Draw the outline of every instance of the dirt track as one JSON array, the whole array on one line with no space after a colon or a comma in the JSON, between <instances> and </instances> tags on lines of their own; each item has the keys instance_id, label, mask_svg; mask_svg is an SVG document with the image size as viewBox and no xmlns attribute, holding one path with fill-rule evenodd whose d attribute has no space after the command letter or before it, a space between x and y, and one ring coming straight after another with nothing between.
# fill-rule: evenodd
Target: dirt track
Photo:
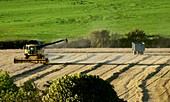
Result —
<instances>
[{"instance_id":1,"label":"dirt track","mask_svg":"<svg viewBox=\"0 0 170 102\"><path fill-rule=\"evenodd\" d=\"M57 78L61 77L65 75L80 73L87 74L92 74L99 75L103 79L108 81L114 86L117 93L120 98L123 98L129 102L170 102L170 49L146 49L145 55L133 55L130 49L47 49L45 54L53 64L49 65L33 64L13 64L13 57L19 57L23 56L23 50L0 50L0 68L9 71L10 75L15 79L15 84L22 85L25 81L29 80L34 81L41 89L44 83L49 80L53 80ZM56 63L76 63L74 64L58 64Z\"/></svg>"}]
</instances>

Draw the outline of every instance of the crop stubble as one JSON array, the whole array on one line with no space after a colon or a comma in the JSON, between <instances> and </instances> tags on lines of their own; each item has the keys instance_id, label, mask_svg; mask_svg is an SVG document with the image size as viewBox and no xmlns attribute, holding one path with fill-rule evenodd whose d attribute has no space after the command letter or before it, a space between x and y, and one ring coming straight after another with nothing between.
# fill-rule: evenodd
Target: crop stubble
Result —
<instances>
[{"instance_id":1,"label":"crop stubble","mask_svg":"<svg viewBox=\"0 0 170 102\"><path fill-rule=\"evenodd\" d=\"M169 49L164 50L162 49L150 49L145 51L147 52L143 55L133 55L129 49L115 49L115 53L113 49L76 49L78 50L72 49L51 49L53 50L48 49L45 53L49 58L51 62L56 63L60 63L71 62L76 63L71 65L67 64L60 64L62 65L54 64L49 65L33 64L13 64L13 57L19 57L23 56L23 50L0 50L0 56L3 56L0 58L1 64L0 62L1 69L7 70L14 79L17 85L22 85L26 81L30 80L34 82L42 89L46 81L51 80L67 75L79 73L86 74L91 74L98 75L105 80L109 81L113 86L114 84L115 89L120 97L131 102L136 101L142 102L143 101L155 101L166 102L170 101L170 64L169 66L170 58ZM82 64L75 64L77 63L84 63Z\"/></svg>"}]
</instances>

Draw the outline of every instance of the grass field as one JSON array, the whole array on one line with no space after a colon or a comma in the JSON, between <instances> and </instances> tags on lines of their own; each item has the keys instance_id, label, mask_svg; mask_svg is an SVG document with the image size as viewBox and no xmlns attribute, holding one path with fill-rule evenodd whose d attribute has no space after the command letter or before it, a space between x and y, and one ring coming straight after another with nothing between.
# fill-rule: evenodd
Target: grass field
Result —
<instances>
[{"instance_id":1,"label":"grass field","mask_svg":"<svg viewBox=\"0 0 170 102\"><path fill-rule=\"evenodd\" d=\"M28 39L37 39L45 41L53 41L57 39L66 38L73 39L85 37L92 31L102 29L106 29L113 33L124 34L128 32L134 28L138 28L143 30L149 34L160 34L164 36L170 37L170 4L170 0L149 0L151 1L145 0L9 0L0 0L0 40Z\"/></svg>"}]
</instances>

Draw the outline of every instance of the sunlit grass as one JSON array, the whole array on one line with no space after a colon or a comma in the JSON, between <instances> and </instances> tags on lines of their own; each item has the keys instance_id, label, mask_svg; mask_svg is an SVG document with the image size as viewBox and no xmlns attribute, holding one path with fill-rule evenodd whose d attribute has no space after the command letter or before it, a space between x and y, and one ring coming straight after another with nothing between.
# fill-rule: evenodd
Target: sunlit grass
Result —
<instances>
[{"instance_id":1,"label":"sunlit grass","mask_svg":"<svg viewBox=\"0 0 170 102\"><path fill-rule=\"evenodd\" d=\"M128 32L134 28L138 28L143 30L149 34L160 34L169 37L170 35L170 28L169 30L170 22L170 0L164 0L161 1L157 0L149 0L151 1L145 0L114 0L28 0L14 0L8 1L2 0L4 1L0 1L0 40L19 39L39 39L45 41L52 41L58 39L64 38L75 39L81 37L86 37L92 31L100 29L106 29L114 33L123 34Z\"/></svg>"}]
</instances>

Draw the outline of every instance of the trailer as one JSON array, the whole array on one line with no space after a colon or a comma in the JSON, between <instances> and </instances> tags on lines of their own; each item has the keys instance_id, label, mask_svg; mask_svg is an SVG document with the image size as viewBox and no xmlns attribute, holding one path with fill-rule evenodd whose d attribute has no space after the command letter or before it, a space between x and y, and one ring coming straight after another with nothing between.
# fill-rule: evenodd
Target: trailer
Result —
<instances>
[{"instance_id":1,"label":"trailer","mask_svg":"<svg viewBox=\"0 0 170 102\"><path fill-rule=\"evenodd\" d=\"M144 42L136 43L132 42L132 50L134 54L144 54L145 48L145 43Z\"/></svg>"}]
</instances>

